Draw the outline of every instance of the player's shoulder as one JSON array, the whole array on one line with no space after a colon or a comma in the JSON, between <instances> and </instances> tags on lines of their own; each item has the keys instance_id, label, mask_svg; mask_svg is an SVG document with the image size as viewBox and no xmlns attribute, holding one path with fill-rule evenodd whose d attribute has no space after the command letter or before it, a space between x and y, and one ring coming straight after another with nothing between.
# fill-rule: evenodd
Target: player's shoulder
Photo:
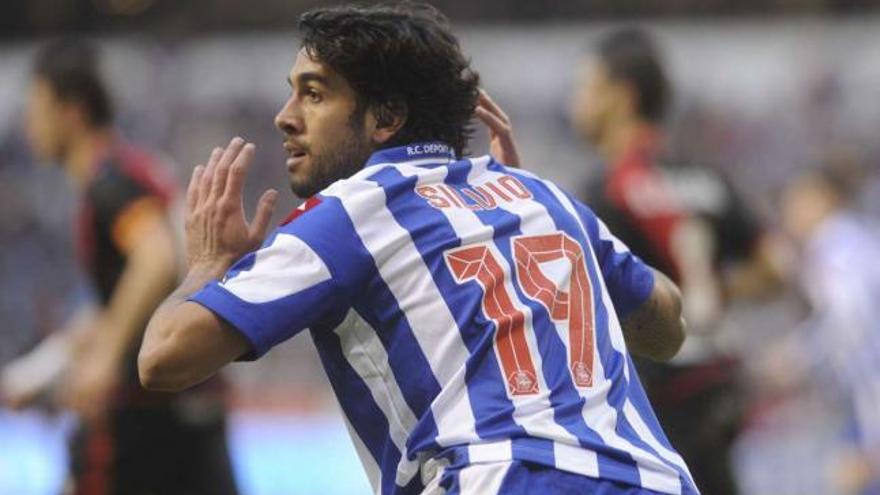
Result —
<instances>
[{"instance_id":1,"label":"player's shoulder","mask_svg":"<svg viewBox=\"0 0 880 495\"><path fill-rule=\"evenodd\" d=\"M308 237L316 236L324 238L330 235L346 235L354 229L354 225L363 223L369 212L378 209L384 202L384 197L380 197L375 185L366 180L359 173L355 176L337 181L306 200L290 212L279 226L280 231Z\"/></svg>"},{"instance_id":2,"label":"player's shoulder","mask_svg":"<svg viewBox=\"0 0 880 495\"><path fill-rule=\"evenodd\" d=\"M99 208L103 205L113 205L145 194L149 191L124 168L115 156L111 156L99 163L86 188L86 193L89 199Z\"/></svg>"},{"instance_id":3,"label":"player's shoulder","mask_svg":"<svg viewBox=\"0 0 880 495\"><path fill-rule=\"evenodd\" d=\"M106 156L97 165L96 171L88 188L98 195L110 191L122 192L126 191L157 196L164 201L169 200L174 194L175 188L172 176L161 160L154 154L140 147L125 142L114 145Z\"/></svg>"},{"instance_id":4,"label":"player's shoulder","mask_svg":"<svg viewBox=\"0 0 880 495\"><path fill-rule=\"evenodd\" d=\"M360 225L367 222L378 221L377 214L384 210L388 204L393 202L397 195L404 194L411 188L397 187L404 184L407 179L401 174L397 172L393 164L369 165L350 177L336 181L318 194L324 204L321 209L334 208L337 215L343 215L348 220Z\"/></svg>"},{"instance_id":5,"label":"player's shoulder","mask_svg":"<svg viewBox=\"0 0 880 495\"><path fill-rule=\"evenodd\" d=\"M333 197L343 199L347 199L376 192L377 184L373 179L379 173L391 167L389 164L379 164L367 166L351 176L336 181L318 194L323 197Z\"/></svg>"}]
</instances>

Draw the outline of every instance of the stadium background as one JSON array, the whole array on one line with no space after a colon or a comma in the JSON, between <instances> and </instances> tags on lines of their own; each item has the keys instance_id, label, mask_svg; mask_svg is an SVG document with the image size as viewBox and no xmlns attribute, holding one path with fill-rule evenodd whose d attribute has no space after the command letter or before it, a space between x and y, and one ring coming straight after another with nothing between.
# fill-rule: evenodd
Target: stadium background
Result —
<instances>
[{"instance_id":1,"label":"stadium background","mask_svg":"<svg viewBox=\"0 0 880 495\"><path fill-rule=\"evenodd\" d=\"M574 61L593 37L614 26L636 24L651 28L661 43L676 95L669 126L677 157L723 170L770 228L779 227L778 191L793 176L832 153L853 156L866 168L862 206L877 219L880 209L880 11L872 1L770 0L544 2L501 0L478 2L448 0L433 3L449 15L485 86L511 115L526 167L577 191L598 166L595 155L578 141L568 120ZM0 32L0 366L32 347L39 338L62 322L77 302L90 296L72 262L69 216L74 204L59 171L34 165L23 140L22 108L33 51L40 40L59 35L87 36L98 41L104 52L104 70L119 109L118 122L126 137L161 152L181 182L211 147L238 133L257 144L257 165L248 184L249 197L285 182L283 151L271 120L288 91L284 78L296 51L295 15L317 2L262 0L258 2L133 0L4 1ZM365 494L367 485L308 337L298 336L255 364L234 365L228 372L235 385L230 443L243 494ZM746 360L743 377L752 393L748 426L737 443L736 472L744 494L826 493L827 473L804 466L821 466L835 455L833 433L842 420L834 404L812 393L776 398L761 392L771 343L795 331L801 315L793 297L736 304L724 317L724 343ZM51 494L59 485L64 467L63 435L72 419L64 414L0 411L0 494ZM487 149L481 133L469 148L477 155ZM284 193L278 218L297 203Z\"/></svg>"}]
</instances>

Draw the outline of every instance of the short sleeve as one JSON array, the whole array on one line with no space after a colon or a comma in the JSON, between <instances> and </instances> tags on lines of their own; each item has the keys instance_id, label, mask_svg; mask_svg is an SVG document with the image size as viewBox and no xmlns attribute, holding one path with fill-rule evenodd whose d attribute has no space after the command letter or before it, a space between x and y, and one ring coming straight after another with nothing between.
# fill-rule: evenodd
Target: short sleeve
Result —
<instances>
[{"instance_id":1,"label":"short sleeve","mask_svg":"<svg viewBox=\"0 0 880 495\"><path fill-rule=\"evenodd\" d=\"M623 317L640 306L650 296L654 286L654 275L652 269L640 258L631 252L625 244L612 234L605 224L587 206L575 201L579 213L587 228L591 243L595 252L608 291L619 317Z\"/></svg>"},{"instance_id":2,"label":"short sleeve","mask_svg":"<svg viewBox=\"0 0 880 495\"><path fill-rule=\"evenodd\" d=\"M211 282L189 299L213 312L238 330L251 344L253 351L241 359L248 360L260 357L273 347L308 328L334 327L342 320L349 309L359 279L357 257L351 250L352 242L345 242L350 229L343 214L332 206L318 202L312 202L313 208L298 216L295 220L276 229L260 249L245 256L232 266L222 280Z\"/></svg>"},{"instance_id":3,"label":"short sleeve","mask_svg":"<svg viewBox=\"0 0 880 495\"><path fill-rule=\"evenodd\" d=\"M120 170L118 165L108 165L102 169L100 174L91 185L87 194L94 207L97 220L104 230L109 232L114 230L116 222L120 216L124 212L131 206L141 201L151 199L160 200L148 188Z\"/></svg>"}]
</instances>

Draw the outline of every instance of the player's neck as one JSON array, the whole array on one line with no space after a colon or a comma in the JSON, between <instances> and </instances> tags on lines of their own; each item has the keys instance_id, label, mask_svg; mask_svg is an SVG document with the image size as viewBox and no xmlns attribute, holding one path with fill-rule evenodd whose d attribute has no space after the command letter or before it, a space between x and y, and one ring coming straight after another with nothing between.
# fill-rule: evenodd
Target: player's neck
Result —
<instances>
[{"instance_id":1,"label":"player's neck","mask_svg":"<svg viewBox=\"0 0 880 495\"><path fill-rule=\"evenodd\" d=\"M608 166L612 167L621 162L621 159L643 144L649 135L654 136L656 133L654 126L639 119L631 118L633 119L624 119L613 124L600 143L599 149Z\"/></svg>"},{"instance_id":2,"label":"player's neck","mask_svg":"<svg viewBox=\"0 0 880 495\"><path fill-rule=\"evenodd\" d=\"M84 187L92 176L97 162L110 146L113 139L113 131L109 128L86 129L76 139L72 140L65 162L67 172L77 187Z\"/></svg>"}]
</instances>

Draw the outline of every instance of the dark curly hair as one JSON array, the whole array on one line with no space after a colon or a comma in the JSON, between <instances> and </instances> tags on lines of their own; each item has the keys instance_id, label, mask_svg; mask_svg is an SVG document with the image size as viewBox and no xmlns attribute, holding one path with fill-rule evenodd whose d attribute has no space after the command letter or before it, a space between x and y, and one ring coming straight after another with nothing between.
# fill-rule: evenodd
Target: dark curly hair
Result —
<instances>
[{"instance_id":1,"label":"dark curly hair","mask_svg":"<svg viewBox=\"0 0 880 495\"><path fill-rule=\"evenodd\" d=\"M613 79L630 83L634 87L637 94L637 110L642 117L651 122L660 122L666 113L671 94L669 83L655 41L649 33L637 27L625 27L607 34L600 38L595 47L595 51Z\"/></svg>"},{"instance_id":2,"label":"dark curly hair","mask_svg":"<svg viewBox=\"0 0 880 495\"><path fill-rule=\"evenodd\" d=\"M74 39L58 39L43 45L36 54L33 69L34 76L46 80L56 95L61 101L80 104L85 110L91 124L97 126L110 125L113 119L113 105L107 89L99 73L99 56L96 48L88 42Z\"/></svg>"},{"instance_id":3,"label":"dark curly hair","mask_svg":"<svg viewBox=\"0 0 880 495\"><path fill-rule=\"evenodd\" d=\"M448 19L431 5L406 2L365 7L349 5L311 10L301 15L298 26L302 34L302 46L310 57L332 68L348 82L357 96L357 115L361 116L370 108L382 123L394 115L405 115L405 124L384 147L393 147L420 140L441 140L452 146L459 155L463 154L472 132L471 120L478 96L479 77L463 54L457 39L451 32Z\"/></svg>"}]
</instances>

